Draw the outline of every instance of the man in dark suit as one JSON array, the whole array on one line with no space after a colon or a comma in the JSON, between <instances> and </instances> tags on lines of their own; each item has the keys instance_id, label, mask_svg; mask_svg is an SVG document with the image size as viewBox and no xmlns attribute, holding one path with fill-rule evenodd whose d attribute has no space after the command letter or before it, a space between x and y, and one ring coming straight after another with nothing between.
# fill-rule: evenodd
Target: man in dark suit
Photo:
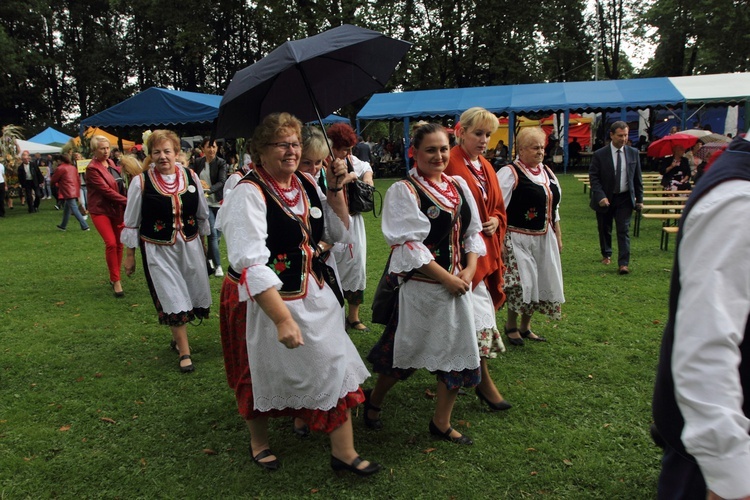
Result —
<instances>
[{"instance_id":1,"label":"man in dark suit","mask_svg":"<svg viewBox=\"0 0 750 500\"><path fill-rule=\"evenodd\" d=\"M18 168L18 177L21 187L25 190L26 196L26 201L29 213L37 212L41 201L41 193L40 184L44 183L44 178L36 163L31 161L31 157L28 151L23 151L21 157L21 164Z\"/></svg>"},{"instance_id":2,"label":"man in dark suit","mask_svg":"<svg viewBox=\"0 0 750 500\"><path fill-rule=\"evenodd\" d=\"M225 276L221 264L219 247L220 235L214 224L223 198L223 190L227 175L227 166L225 160L217 156L218 148L216 142L207 137L202 140L201 146L204 156L196 159L191 167L199 176L206 195L209 208L209 220L211 232L208 238L209 257L213 260L215 267L214 275L218 277Z\"/></svg>"},{"instance_id":3,"label":"man in dark suit","mask_svg":"<svg viewBox=\"0 0 750 500\"><path fill-rule=\"evenodd\" d=\"M624 121L615 121L610 128L610 145L597 150L593 155L589 171L591 194L590 206L596 212L600 246L603 264L607 265L611 264L612 246L612 231L613 219L616 225L618 248L618 274L629 274L630 245L629 230L633 209L641 210L643 206L643 187L639 155L637 150L626 145L629 129Z\"/></svg>"}]
</instances>

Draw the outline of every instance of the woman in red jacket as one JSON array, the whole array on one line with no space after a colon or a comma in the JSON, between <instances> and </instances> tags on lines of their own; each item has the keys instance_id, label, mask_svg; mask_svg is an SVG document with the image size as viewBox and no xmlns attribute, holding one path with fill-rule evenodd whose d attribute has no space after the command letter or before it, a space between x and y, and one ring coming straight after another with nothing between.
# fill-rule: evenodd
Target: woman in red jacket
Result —
<instances>
[{"instance_id":1,"label":"woman in red jacket","mask_svg":"<svg viewBox=\"0 0 750 500\"><path fill-rule=\"evenodd\" d=\"M495 115L480 107L473 107L463 113L456 127L456 136L458 144L451 149L449 162L444 174L462 177L466 182L477 205L482 225L482 235L486 248L486 254L478 258L477 269L472 281L472 294L476 331L481 363L481 382L475 389L477 396L493 411L508 410L511 406L498 390L490 375L487 359L497 358L497 352L504 352L505 348L496 325L496 311L506 302L503 287L503 264L501 251L507 225L507 220L501 191L493 167L483 156L491 135L498 127L498 121Z\"/></svg>"},{"instance_id":2,"label":"woman in red jacket","mask_svg":"<svg viewBox=\"0 0 750 500\"><path fill-rule=\"evenodd\" d=\"M90 146L93 158L86 169L85 178L87 187L88 209L95 227L105 242L105 256L115 297L120 298L124 297L120 276L120 271L123 253L123 247L120 241L120 234L123 228L124 210L127 202L120 170L109 157L110 151L110 143L106 137L96 135L91 138Z\"/></svg>"},{"instance_id":3,"label":"woman in red jacket","mask_svg":"<svg viewBox=\"0 0 750 500\"><path fill-rule=\"evenodd\" d=\"M65 232L71 212L78 221L83 232L91 230L78 209L78 199L80 192L80 180L77 168L71 164L71 157L67 154L59 154L56 159L58 165L52 176L50 181L52 185L56 186L58 191L58 198L64 205L63 218L61 223L56 227Z\"/></svg>"}]
</instances>

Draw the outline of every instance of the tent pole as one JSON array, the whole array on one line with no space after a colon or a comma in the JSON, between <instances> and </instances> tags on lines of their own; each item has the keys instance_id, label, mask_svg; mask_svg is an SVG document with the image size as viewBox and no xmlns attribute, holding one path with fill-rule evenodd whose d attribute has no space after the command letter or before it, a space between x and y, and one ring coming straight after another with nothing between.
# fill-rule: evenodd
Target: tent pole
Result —
<instances>
[{"instance_id":1,"label":"tent pole","mask_svg":"<svg viewBox=\"0 0 750 500\"><path fill-rule=\"evenodd\" d=\"M569 132L570 110L565 108L564 113L563 138L563 155L564 159L563 161L564 173L567 173L567 169L569 160L569 151L568 147L569 139Z\"/></svg>"},{"instance_id":2,"label":"tent pole","mask_svg":"<svg viewBox=\"0 0 750 500\"><path fill-rule=\"evenodd\" d=\"M409 117L404 117L403 123L404 147L404 154L405 174L407 177L410 167L408 157L408 151L410 147L410 132L409 134L410 122Z\"/></svg>"},{"instance_id":3,"label":"tent pole","mask_svg":"<svg viewBox=\"0 0 750 500\"><path fill-rule=\"evenodd\" d=\"M508 162L511 163L516 156L513 151L515 139L515 113L511 111L508 115L508 128L509 132L508 137L508 150L511 157Z\"/></svg>"}]
</instances>

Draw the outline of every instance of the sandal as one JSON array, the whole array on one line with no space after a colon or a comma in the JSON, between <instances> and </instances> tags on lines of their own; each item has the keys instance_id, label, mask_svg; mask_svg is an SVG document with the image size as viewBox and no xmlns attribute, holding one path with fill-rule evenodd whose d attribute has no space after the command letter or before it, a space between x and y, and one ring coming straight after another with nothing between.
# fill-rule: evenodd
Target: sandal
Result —
<instances>
[{"instance_id":1,"label":"sandal","mask_svg":"<svg viewBox=\"0 0 750 500\"><path fill-rule=\"evenodd\" d=\"M516 346L524 346L524 341L522 333L520 338L516 338L510 337L510 333L517 333L521 334L518 328L513 328L509 329L506 327L504 327L504 331L509 343Z\"/></svg>"},{"instance_id":2,"label":"sandal","mask_svg":"<svg viewBox=\"0 0 750 500\"><path fill-rule=\"evenodd\" d=\"M360 321L359 320L357 321L349 322L349 320L346 320L346 329L348 330L350 329L354 330L358 332L365 333L370 332L370 329ZM358 328L359 325L362 325L363 328Z\"/></svg>"},{"instance_id":3,"label":"sandal","mask_svg":"<svg viewBox=\"0 0 750 500\"><path fill-rule=\"evenodd\" d=\"M528 330L524 332L520 332L520 336L521 335L523 339L527 339L532 341L541 342L545 342L548 340L544 337L540 336L538 336L531 331L532 330ZM535 335L535 337L530 337L530 335Z\"/></svg>"}]
</instances>

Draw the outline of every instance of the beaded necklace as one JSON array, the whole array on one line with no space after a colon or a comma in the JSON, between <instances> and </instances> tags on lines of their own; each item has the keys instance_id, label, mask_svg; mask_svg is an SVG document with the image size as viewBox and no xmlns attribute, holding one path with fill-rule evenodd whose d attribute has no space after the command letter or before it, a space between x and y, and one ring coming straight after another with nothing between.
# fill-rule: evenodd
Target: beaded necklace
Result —
<instances>
[{"instance_id":1,"label":"beaded necklace","mask_svg":"<svg viewBox=\"0 0 750 500\"><path fill-rule=\"evenodd\" d=\"M179 183L179 177L177 171L175 171L175 179L172 181L167 181L158 169L154 168L154 178L161 191L169 194L173 194L178 191Z\"/></svg>"},{"instance_id":2,"label":"beaded necklace","mask_svg":"<svg viewBox=\"0 0 750 500\"><path fill-rule=\"evenodd\" d=\"M475 167L472 161L464 149L460 147L461 152L468 169L473 174L477 181L479 187L482 192L484 198L486 199L487 195L487 179L482 168L481 159L479 168Z\"/></svg>"},{"instance_id":3,"label":"beaded necklace","mask_svg":"<svg viewBox=\"0 0 750 500\"><path fill-rule=\"evenodd\" d=\"M447 184L446 189L440 188L438 184L427 178L423 177L426 183L437 192L444 196L453 206L457 205L459 201L459 195L457 189L446 175L441 173L441 181Z\"/></svg>"},{"instance_id":4,"label":"beaded necklace","mask_svg":"<svg viewBox=\"0 0 750 500\"><path fill-rule=\"evenodd\" d=\"M298 203L301 197L301 193L302 189L295 175L292 175L292 177L289 188L284 188L280 186L274 178L261 167L258 167L257 170L266 183L270 185L283 201L290 207L295 207ZM296 190L296 195L290 198L288 194Z\"/></svg>"},{"instance_id":5,"label":"beaded necklace","mask_svg":"<svg viewBox=\"0 0 750 500\"><path fill-rule=\"evenodd\" d=\"M530 167L523 162L519 159L518 162L530 173L535 176L537 176L542 172L541 167L542 166L538 165L534 168Z\"/></svg>"}]
</instances>

